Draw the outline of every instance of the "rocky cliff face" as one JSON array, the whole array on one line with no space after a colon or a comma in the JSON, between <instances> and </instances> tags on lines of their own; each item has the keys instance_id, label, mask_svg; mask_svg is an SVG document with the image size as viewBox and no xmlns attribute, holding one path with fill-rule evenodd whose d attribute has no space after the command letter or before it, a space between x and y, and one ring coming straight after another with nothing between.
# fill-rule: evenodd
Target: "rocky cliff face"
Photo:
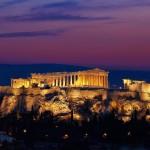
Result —
<instances>
[{"instance_id":1,"label":"rocky cliff face","mask_svg":"<svg viewBox=\"0 0 150 150\"><path fill-rule=\"evenodd\" d=\"M60 113L64 112L69 112L68 103L65 101L66 97L65 93L59 89L40 90L35 90L34 92L33 88L31 93L29 93L26 91L23 92L23 90L21 93L15 92L14 93L9 95L9 94L4 95L4 97L3 97L0 109L1 115L6 115L13 112L18 112L22 113L26 112L30 112L32 109L37 110L41 113L45 111L50 111L54 113L54 115L58 114L58 107L56 106L60 105L61 106L61 110L59 106L59 111Z\"/></svg>"},{"instance_id":2,"label":"rocky cliff face","mask_svg":"<svg viewBox=\"0 0 150 150\"><path fill-rule=\"evenodd\" d=\"M72 109L74 112L74 116L77 120L82 118L83 119L87 118L85 117L90 117L91 113L98 113L103 110L102 109L103 102L101 101L104 99L101 95L100 97L101 91L89 91L85 90L85 91L76 90L68 91L62 90L58 88L54 88L50 89L25 89L15 90L13 89L11 93L8 93L4 94L0 108L0 112L1 116L5 116L9 114L14 112L25 113L34 110L38 111L39 115L47 111L51 112L54 116L65 116L70 115Z\"/></svg>"},{"instance_id":3,"label":"rocky cliff face","mask_svg":"<svg viewBox=\"0 0 150 150\"><path fill-rule=\"evenodd\" d=\"M73 111L75 120L86 120L91 119L93 115L97 114L110 112L110 113L115 111L117 118L125 122L129 122L136 111L139 120L144 116L149 122L150 118L150 102L144 102L139 100L134 97L136 97L135 93L114 93L108 96L110 97L106 101L106 91L98 90L87 90L73 89L70 91L57 88L53 88L51 89L23 89L17 90L13 89L6 93L1 95L2 103L1 101L0 112L1 116L6 116L11 113L15 112L24 113L31 112L32 110L36 111L39 115L45 112L51 112L54 117L57 117L62 119L66 119L71 116L71 112Z\"/></svg>"}]
</instances>

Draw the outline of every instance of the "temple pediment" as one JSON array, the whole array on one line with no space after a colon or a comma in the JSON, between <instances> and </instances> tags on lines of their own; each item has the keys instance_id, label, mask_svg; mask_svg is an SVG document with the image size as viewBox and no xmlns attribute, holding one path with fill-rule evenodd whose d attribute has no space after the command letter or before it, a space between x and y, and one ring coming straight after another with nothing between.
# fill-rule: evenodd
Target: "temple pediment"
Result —
<instances>
[{"instance_id":1,"label":"temple pediment","mask_svg":"<svg viewBox=\"0 0 150 150\"><path fill-rule=\"evenodd\" d=\"M92 69L84 71L85 72L97 73L101 72L105 72L107 71L97 68L93 68L95 69Z\"/></svg>"}]
</instances>

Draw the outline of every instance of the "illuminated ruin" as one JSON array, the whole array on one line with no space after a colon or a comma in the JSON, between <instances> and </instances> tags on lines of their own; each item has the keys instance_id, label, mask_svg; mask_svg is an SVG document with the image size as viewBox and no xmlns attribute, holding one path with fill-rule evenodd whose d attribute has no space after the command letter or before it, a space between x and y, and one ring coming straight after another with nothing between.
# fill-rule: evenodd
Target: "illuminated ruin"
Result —
<instances>
[{"instance_id":1,"label":"illuminated ruin","mask_svg":"<svg viewBox=\"0 0 150 150\"><path fill-rule=\"evenodd\" d=\"M31 88L36 85L38 87L42 87L46 86L53 87L94 87L108 89L109 85L108 84L108 72L105 71L97 68L89 70L74 72L58 72L43 74L35 73L31 74L31 78L23 79L12 79L11 82L11 87L14 88L19 88L23 87L27 88Z\"/></svg>"},{"instance_id":2,"label":"illuminated ruin","mask_svg":"<svg viewBox=\"0 0 150 150\"><path fill-rule=\"evenodd\" d=\"M146 101L150 101L150 83L148 83L145 81L135 80L127 79L123 79L124 86L124 90L125 89L131 92L135 92L139 93L140 99Z\"/></svg>"}]
</instances>

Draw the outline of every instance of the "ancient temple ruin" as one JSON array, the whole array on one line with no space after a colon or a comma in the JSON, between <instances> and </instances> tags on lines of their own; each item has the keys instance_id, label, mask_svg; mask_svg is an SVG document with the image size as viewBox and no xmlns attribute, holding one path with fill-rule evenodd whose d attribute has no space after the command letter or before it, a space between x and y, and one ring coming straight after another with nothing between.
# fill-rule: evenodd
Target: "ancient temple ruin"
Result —
<instances>
[{"instance_id":1,"label":"ancient temple ruin","mask_svg":"<svg viewBox=\"0 0 150 150\"><path fill-rule=\"evenodd\" d=\"M98 88L102 88L106 89L109 87L108 78L108 72L105 71L98 68L94 68L96 69L84 70L86 71L70 72L55 72L43 74L37 73L33 73L30 78L25 79L19 78L21 79L12 79L11 82L11 87L14 88L22 88L20 87L30 88L36 85L39 87L49 86L52 87L62 87L60 88L67 87L88 87L93 88L91 87Z\"/></svg>"}]
</instances>

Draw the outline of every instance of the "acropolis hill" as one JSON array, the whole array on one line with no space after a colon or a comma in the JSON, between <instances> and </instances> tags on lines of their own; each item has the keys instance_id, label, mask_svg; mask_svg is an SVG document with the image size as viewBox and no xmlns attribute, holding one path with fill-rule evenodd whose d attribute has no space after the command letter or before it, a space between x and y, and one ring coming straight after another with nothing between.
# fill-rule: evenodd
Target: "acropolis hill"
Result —
<instances>
[{"instance_id":1,"label":"acropolis hill","mask_svg":"<svg viewBox=\"0 0 150 150\"><path fill-rule=\"evenodd\" d=\"M124 89L109 89L109 78L108 80L109 73L106 71L98 68L83 71L71 72L57 72L42 74L37 74L35 73L31 74L31 77L25 79L21 78L11 80L11 86L0 86L0 97L1 101L0 112L1 116L5 116L13 112L18 112L23 113L32 111L32 109L37 110L40 114L46 111L50 111L55 116L62 118L63 113L63 119L67 118L73 108L74 112L74 118L78 120L86 119L90 117L90 115L82 116L80 110L88 106L91 113L98 113L107 111L111 111L115 109L121 116L122 120L126 121L130 120L132 112L136 110L140 112L144 107L144 112L146 109L150 109L150 85L144 81L138 81L127 79L123 79L124 85Z\"/></svg>"}]
</instances>

